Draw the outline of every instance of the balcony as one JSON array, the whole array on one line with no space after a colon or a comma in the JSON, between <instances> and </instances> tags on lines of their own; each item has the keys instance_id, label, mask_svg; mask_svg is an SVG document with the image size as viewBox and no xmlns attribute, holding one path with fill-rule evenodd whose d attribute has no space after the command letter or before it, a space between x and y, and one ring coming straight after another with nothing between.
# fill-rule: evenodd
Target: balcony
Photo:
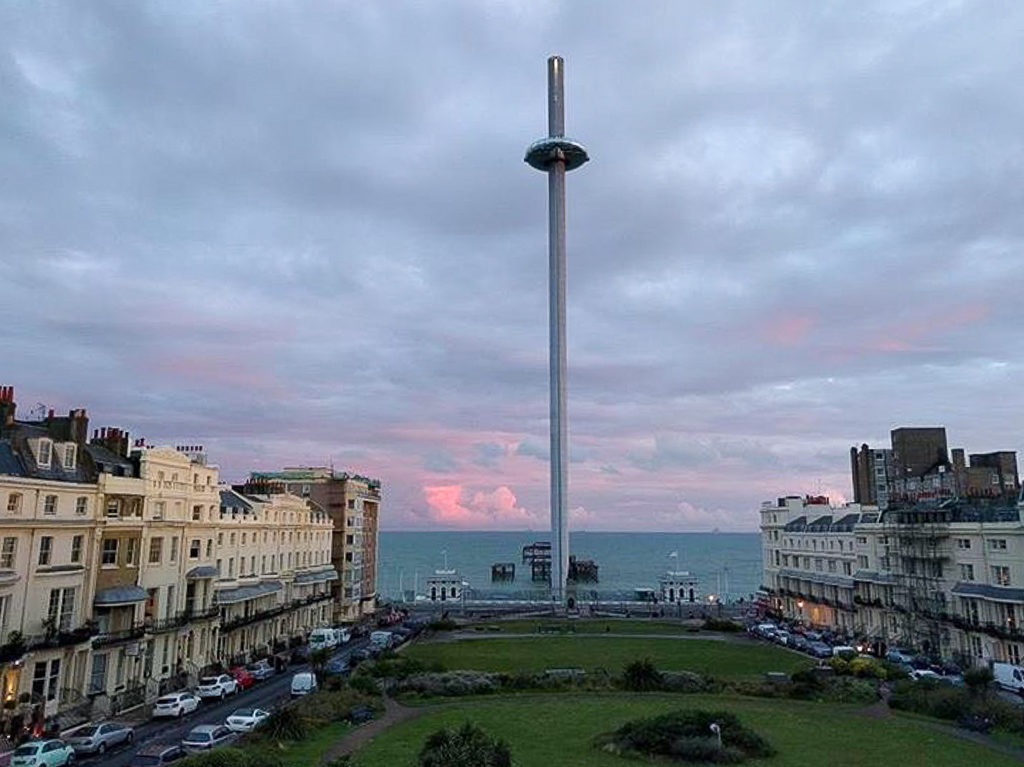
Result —
<instances>
[{"instance_id":1,"label":"balcony","mask_svg":"<svg viewBox=\"0 0 1024 767\"><path fill-rule=\"evenodd\" d=\"M29 636L25 640L28 649L41 649L65 647L80 644L88 641L99 633L98 625L94 622L88 621L78 628L72 629L60 629L55 626L52 620L47 619L43 624L45 634Z\"/></svg>"},{"instance_id":2,"label":"balcony","mask_svg":"<svg viewBox=\"0 0 1024 767\"><path fill-rule=\"evenodd\" d=\"M93 638L93 647L107 646L137 640L142 638L146 631L145 624L138 624L126 629L114 631L101 632Z\"/></svg>"}]
</instances>

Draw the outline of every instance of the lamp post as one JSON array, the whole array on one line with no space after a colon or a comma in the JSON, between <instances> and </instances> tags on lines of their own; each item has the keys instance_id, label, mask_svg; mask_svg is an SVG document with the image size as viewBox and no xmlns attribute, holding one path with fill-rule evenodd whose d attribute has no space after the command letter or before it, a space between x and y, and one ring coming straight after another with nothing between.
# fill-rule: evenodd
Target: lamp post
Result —
<instances>
[{"instance_id":1,"label":"lamp post","mask_svg":"<svg viewBox=\"0 0 1024 767\"><path fill-rule=\"evenodd\" d=\"M552 541L551 562L551 586L553 602L561 606L565 605L569 546L567 507L568 434L566 416L566 289L567 267L565 224L565 174L587 162L589 158L584 146L564 136L564 62L560 56L551 56L548 60L548 135L528 146L524 159L532 167L548 174L549 205L549 381L550 403L550 496Z\"/></svg>"}]
</instances>

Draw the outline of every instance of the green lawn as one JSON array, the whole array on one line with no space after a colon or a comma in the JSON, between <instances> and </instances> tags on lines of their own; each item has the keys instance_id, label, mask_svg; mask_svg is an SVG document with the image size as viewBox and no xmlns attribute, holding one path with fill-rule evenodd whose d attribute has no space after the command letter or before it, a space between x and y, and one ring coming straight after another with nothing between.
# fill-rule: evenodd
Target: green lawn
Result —
<instances>
[{"instance_id":1,"label":"green lawn","mask_svg":"<svg viewBox=\"0 0 1024 767\"><path fill-rule=\"evenodd\" d=\"M653 619L603 619L553 620L532 619L493 622L471 625L467 630L495 631L503 633L528 634L538 633L539 627L558 627L567 633L586 634L602 634L606 633L625 634L660 634L677 635L694 633L688 626L678 622Z\"/></svg>"},{"instance_id":2,"label":"green lawn","mask_svg":"<svg viewBox=\"0 0 1024 767\"><path fill-rule=\"evenodd\" d=\"M264 740L245 745L245 750L257 750L269 748L274 748L274 753L282 762L285 767L308 767L319 764L322 756L332 745L342 738L351 727L347 722L333 722L323 726L313 729L304 740L295 742L287 741L282 741L279 746L268 745Z\"/></svg>"},{"instance_id":3,"label":"green lawn","mask_svg":"<svg viewBox=\"0 0 1024 767\"><path fill-rule=\"evenodd\" d=\"M1020 764L1017 760L990 749L930 729L924 724L894 716L883 719L869 718L851 707L778 700L759 700L714 696L629 696L620 694L509 699L476 699L442 707L385 731L356 754L356 767L403 767L412 763L426 736L443 726L457 726L471 720L509 743L517 767L628 767L640 763L604 753L592 746L593 738L629 720L679 708L699 707L730 710L770 741L779 752L774 758L747 763L767 767L880 767L887 764L902 767L962 767L968 765L1007 767Z\"/></svg>"},{"instance_id":4,"label":"green lawn","mask_svg":"<svg viewBox=\"0 0 1024 767\"><path fill-rule=\"evenodd\" d=\"M488 671L540 671L550 668L579 667L590 670L601 668L615 674L633 660L648 657L661 670L687 670L709 674L723 678L749 677L768 671L790 672L813 663L807 657L773 646L754 642L701 639L631 638L588 636L541 636L512 638L470 639L447 642L413 644L403 654L428 662L439 662L449 669L470 669Z\"/></svg>"}]
</instances>

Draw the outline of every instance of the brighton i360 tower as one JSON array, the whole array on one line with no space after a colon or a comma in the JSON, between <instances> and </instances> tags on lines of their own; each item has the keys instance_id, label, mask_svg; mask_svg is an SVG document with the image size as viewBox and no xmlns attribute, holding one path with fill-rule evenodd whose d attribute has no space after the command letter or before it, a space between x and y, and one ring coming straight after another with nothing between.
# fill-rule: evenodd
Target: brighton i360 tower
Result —
<instances>
[{"instance_id":1,"label":"brighton i360 tower","mask_svg":"<svg viewBox=\"0 0 1024 767\"><path fill-rule=\"evenodd\" d=\"M553 56L548 59L548 136L533 143L527 149L525 161L533 167L548 174L549 190L549 336L550 382L550 459L552 546L551 551L551 586L553 601L565 603L569 560L569 532L567 508L568 433L566 415L566 288L565 174L588 161L588 154L582 145L564 137L564 63L561 57Z\"/></svg>"}]
</instances>

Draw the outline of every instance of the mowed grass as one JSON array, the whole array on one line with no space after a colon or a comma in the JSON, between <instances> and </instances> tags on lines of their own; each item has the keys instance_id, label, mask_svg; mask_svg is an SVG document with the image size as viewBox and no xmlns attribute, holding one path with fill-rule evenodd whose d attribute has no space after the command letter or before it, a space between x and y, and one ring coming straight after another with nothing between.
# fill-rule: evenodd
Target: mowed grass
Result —
<instances>
[{"instance_id":1,"label":"mowed grass","mask_svg":"<svg viewBox=\"0 0 1024 767\"><path fill-rule=\"evenodd\" d=\"M312 729L302 741L289 741L271 742L258 739L252 742L247 742L240 749L257 755L267 752L268 748L279 759L284 767L309 767L320 763L322 755L352 728L347 722L332 722L323 726Z\"/></svg>"},{"instance_id":2,"label":"mowed grass","mask_svg":"<svg viewBox=\"0 0 1024 767\"><path fill-rule=\"evenodd\" d=\"M445 668L503 672L540 671L551 668L582 668L588 670L602 669L616 674L635 659L649 658L660 670L686 670L727 678L752 677L767 671L791 672L812 665L812 661L804 656L773 646L752 642L703 639L637 638L586 636L540 636L532 637L474 639L414 644L404 651L405 655L427 662L440 662Z\"/></svg>"},{"instance_id":3,"label":"mowed grass","mask_svg":"<svg viewBox=\"0 0 1024 767\"><path fill-rule=\"evenodd\" d=\"M470 700L437 709L384 731L356 754L356 767L392 767L412 764L427 735L444 726L458 726L469 720L509 743L517 767L628 767L639 762L602 752L592 745L596 735L613 730L629 720L682 708L726 709L767 738L778 751L775 757L746 763L768 767L877 767L896 764L900 767L961 767L968 765L1003 767L1020 764L1016 759L988 748L930 729L924 724L894 716L882 719L867 717L851 707L778 700L759 700L714 696L666 696L574 695L502 699Z\"/></svg>"},{"instance_id":4,"label":"mowed grass","mask_svg":"<svg viewBox=\"0 0 1024 767\"><path fill-rule=\"evenodd\" d=\"M502 633L525 634L539 633L541 627L556 627L565 633L586 634L655 634L678 635L695 633L692 629L683 623L652 619L599 619L557 620L529 619L494 622L470 625L467 630L495 631Z\"/></svg>"}]
</instances>

